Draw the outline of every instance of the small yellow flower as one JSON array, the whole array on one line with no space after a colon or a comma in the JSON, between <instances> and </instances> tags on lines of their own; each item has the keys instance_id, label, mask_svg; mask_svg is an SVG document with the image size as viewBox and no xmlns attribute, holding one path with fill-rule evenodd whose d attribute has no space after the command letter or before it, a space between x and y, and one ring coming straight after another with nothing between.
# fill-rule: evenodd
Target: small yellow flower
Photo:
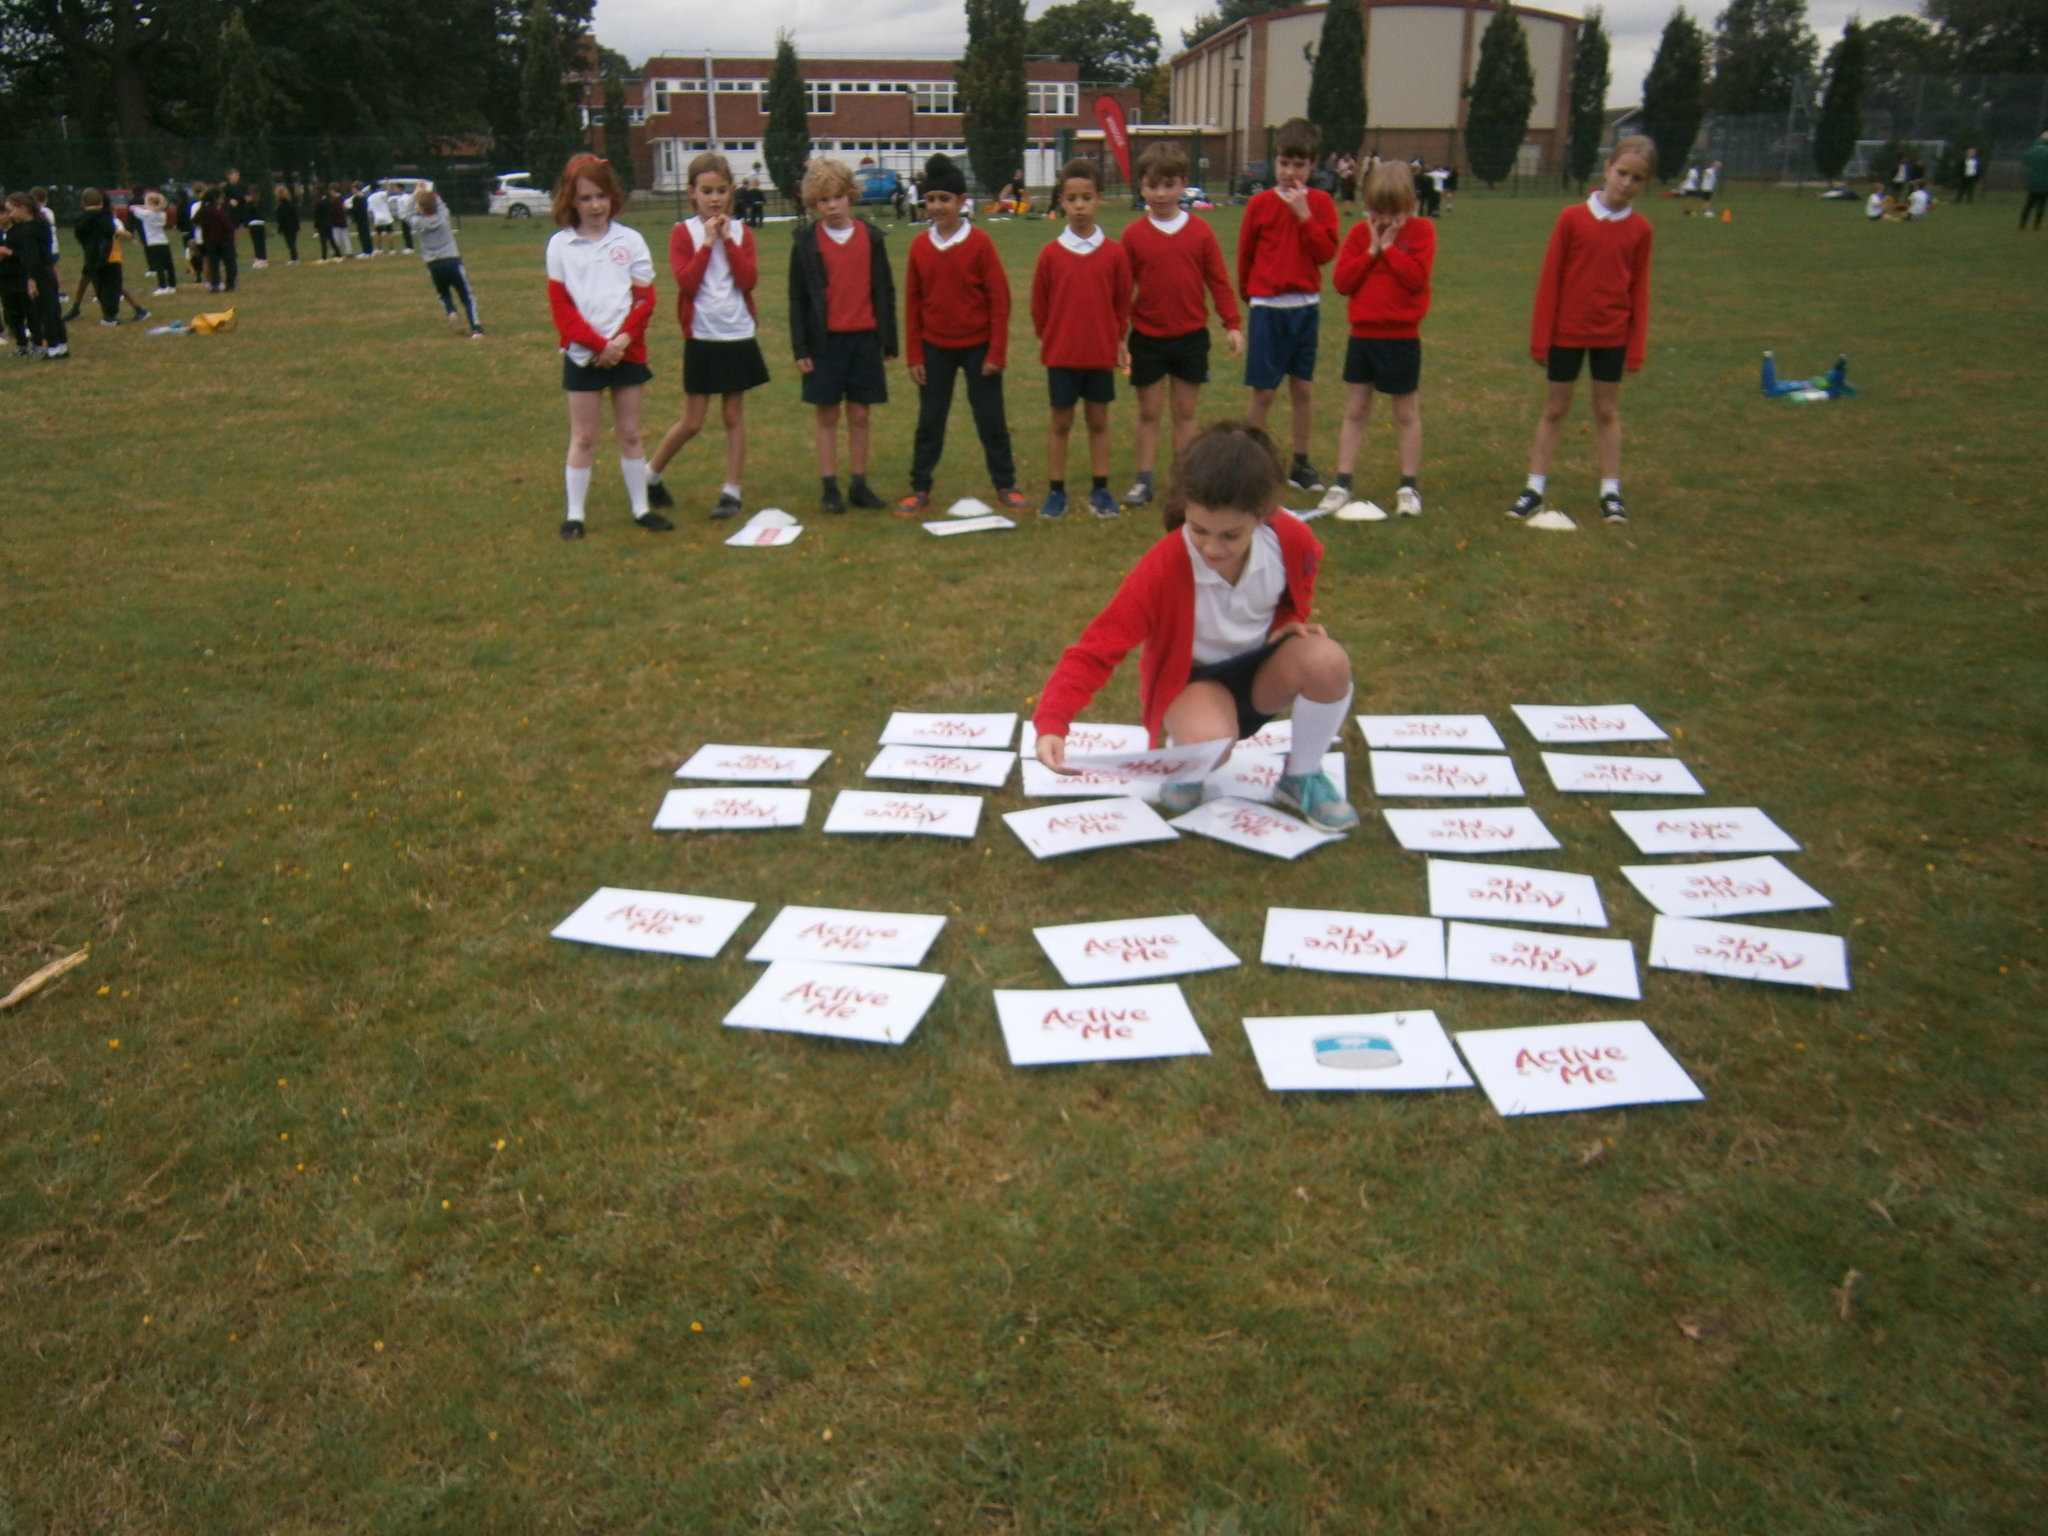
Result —
<instances>
[{"instance_id":1,"label":"small yellow flower","mask_svg":"<svg viewBox=\"0 0 2048 1536\"><path fill-rule=\"evenodd\" d=\"M494 1150L501 1151L506 1147L507 1143L504 1138L498 1138L494 1144Z\"/></svg>"},{"instance_id":2,"label":"small yellow flower","mask_svg":"<svg viewBox=\"0 0 2048 1536\"><path fill-rule=\"evenodd\" d=\"M441 1207L443 1210L447 1210L451 1209L451 1202L444 1198L441 1202Z\"/></svg>"},{"instance_id":3,"label":"small yellow flower","mask_svg":"<svg viewBox=\"0 0 2048 1536\"><path fill-rule=\"evenodd\" d=\"M703 1324L699 1321L693 1321L690 1326L692 1332L701 1333L703 1330Z\"/></svg>"},{"instance_id":4,"label":"small yellow flower","mask_svg":"<svg viewBox=\"0 0 2048 1536\"><path fill-rule=\"evenodd\" d=\"M373 1342L373 1350L376 1352L383 1352L385 1348L385 1344L381 1339Z\"/></svg>"},{"instance_id":5,"label":"small yellow flower","mask_svg":"<svg viewBox=\"0 0 2048 1536\"><path fill-rule=\"evenodd\" d=\"M542 1265L537 1263L532 1266L533 1273L542 1273Z\"/></svg>"},{"instance_id":6,"label":"small yellow flower","mask_svg":"<svg viewBox=\"0 0 2048 1536\"><path fill-rule=\"evenodd\" d=\"M110 993L110 987L104 985L98 988L97 995L104 996Z\"/></svg>"},{"instance_id":7,"label":"small yellow flower","mask_svg":"<svg viewBox=\"0 0 2048 1536\"><path fill-rule=\"evenodd\" d=\"M743 1375L738 1378L737 1385L743 1388L747 1388L752 1386L752 1378L748 1375Z\"/></svg>"},{"instance_id":8,"label":"small yellow flower","mask_svg":"<svg viewBox=\"0 0 2048 1536\"><path fill-rule=\"evenodd\" d=\"M828 1427L822 1431L822 1440L828 1443L832 1441L834 1437L834 1432L832 1428Z\"/></svg>"},{"instance_id":9,"label":"small yellow flower","mask_svg":"<svg viewBox=\"0 0 2048 1536\"><path fill-rule=\"evenodd\" d=\"M288 1080L285 1078L279 1078L277 1081L277 1086L284 1089L288 1084Z\"/></svg>"},{"instance_id":10,"label":"small yellow flower","mask_svg":"<svg viewBox=\"0 0 2048 1536\"><path fill-rule=\"evenodd\" d=\"M290 1141L290 1132L280 1132L279 1137L280 1141Z\"/></svg>"},{"instance_id":11,"label":"small yellow flower","mask_svg":"<svg viewBox=\"0 0 2048 1536\"><path fill-rule=\"evenodd\" d=\"M110 1050L117 1050L120 1046L120 1040L117 1038L110 1038L107 1043Z\"/></svg>"},{"instance_id":12,"label":"small yellow flower","mask_svg":"<svg viewBox=\"0 0 2048 1536\"><path fill-rule=\"evenodd\" d=\"M142 1318L142 1324L149 1327L153 1322L153 1317L146 1313Z\"/></svg>"},{"instance_id":13,"label":"small yellow flower","mask_svg":"<svg viewBox=\"0 0 2048 1536\"><path fill-rule=\"evenodd\" d=\"M499 1437L499 1433L495 1430L488 1432L488 1439L493 1442L497 1441Z\"/></svg>"}]
</instances>

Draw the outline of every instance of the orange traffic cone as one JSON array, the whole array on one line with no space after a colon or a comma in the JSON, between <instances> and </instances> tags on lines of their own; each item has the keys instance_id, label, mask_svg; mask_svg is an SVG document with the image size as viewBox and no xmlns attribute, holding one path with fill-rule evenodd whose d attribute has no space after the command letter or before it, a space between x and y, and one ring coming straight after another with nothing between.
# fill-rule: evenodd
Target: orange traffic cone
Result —
<instances>
[{"instance_id":1,"label":"orange traffic cone","mask_svg":"<svg viewBox=\"0 0 2048 1536\"><path fill-rule=\"evenodd\" d=\"M1724 209L1721 218L1722 223L1732 222L1732 210Z\"/></svg>"}]
</instances>

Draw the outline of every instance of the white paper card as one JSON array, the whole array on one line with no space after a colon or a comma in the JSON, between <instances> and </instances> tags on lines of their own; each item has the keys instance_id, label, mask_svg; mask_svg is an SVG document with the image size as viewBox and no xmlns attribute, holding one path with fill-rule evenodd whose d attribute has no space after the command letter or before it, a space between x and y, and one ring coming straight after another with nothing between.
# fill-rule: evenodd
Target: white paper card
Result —
<instances>
[{"instance_id":1,"label":"white paper card","mask_svg":"<svg viewBox=\"0 0 2048 1536\"><path fill-rule=\"evenodd\" d=\"M1273 908L1268 911L1261 956L1264 964L1341 972L1440 980L1445 978L1444 924L1437 919L1399 915L1301 909Z\"/></svg>"},{"instance_id":2,"label":"white paper card","mask_svg":"<svg viewBox=\"0 0 2048 1536\"><path fill-rule=\"evenodd\" d=\"M1590 706L1515 705L1511 707L1537 742L1548 744L1665 740L1668 735L1641 710L1631 704Z\"/></svg>"},{"instance_id":3,"label":"white paper card","mask_svg":"<svg viewBox=\"0 0 2048 1536\"><path fill-rule=\"evenodd\" d=\"M1065 740L1068 753L1127 752L1143 752L1149 746L1149 737L1143 725L1120 723L1090 723L1077 721L1070 723ZM1023 722L1020 750L1026 761L1035 758L1037 734L1035 724L1028 720Z\"/></svg>"},{"instance_id":4,"label":"white paper card","mask_svg":"<svg viewBox=\"0 0 2048 1536\"><path fill-rule=\"evenodd\" d=\"M608 887L600 889L552 931L552 937L591 944L699 958L715 958L754 907L755 903L682 894Z\"/></svg>"},{"instance_id":5,"label":"white paper card","mask_svg":"<svg viewBox=\"0 0 2048 1536\"><path fill-rule=\"evenodd\" d=\"M1269 1090L1419 1090L1470 1088L1474 1083L1433 1010L1359 1015L1247 1018L1242 1022Z\"/></svg>"},{"instance_id":6,"label":"white paper card","mask_svg":"<svg viewBox=\"0 0 2048 1536\"><path fill-rule=\"evenodd\" d=\"M889 745L883 747L866 769L867 778L956 783L991 789L1001 788L1017 755L1012 752L954 748Z\"/></svg>"},{"instance_id":7,"label":"white paper card","mask_svg":"<svg viewBox=\"0 0 2048 1536\"><path fill-rule=\"evenodd\" d=\"M877 741L883 745L941 746L999 750L1008 748L1018 722L1016 713L927 713L895 711Z\"/></svg>"},{"instance_id":8,"label":"white paper card","mask_svg":"<svg viewBox=\"0 0 2048 1536\"><path fill-rule=\"evenodd\" d=\"M1627 940L1583 937L1460 922L1449 923L1447 950L1447 975L1450 980L1527 987L1630 999L1641 997L1632 943Z\"/></svg>"},{"instance_id":9,"label":"white paper card","mask_svg":"<svg viewBox=\"0 0 2048 1536\"><path fill-rule=\"evenodd\" d=\"M991 513L986 515L969 517L954 521L933 521L922 524L925 531L936 536L946 536L979 532L1008 530L1016 527L1015 522L1007 516Z\"/></svg>"},{"instance_id":10,"label":"white paper card","mask_svg":"<svg viewBox=\"0 0 2048 1536\"><path fill-rule=\"evenodd\" d=\"M1675 759L1642 757L1609 757L1586 754L1545 752L1540 756L1555 788L1562 792L1702 795L1706 792L1684 763Z\"/></svg>"},{"instance_id":11,"label":"white paper card","mask_svg":"<svg viewBox=\"0 0 2048 1536\"><path fill-rule=\"evenodd\" d=\"M1712 917L1829 907L1833 904L1774 857L1761 857L1686 865L1623 866L1621 872L1661 914L1683 917Z\"/></svg>"},{"instance_id":12,"label":"white paper card","mask_svg":"<svg viewBox=\"0 0 2048 1536\"><path fill-rule=\"evenodd\" d=\"M1033 808L1004 814L1003 819L1032 853L1040 859L1105 847L1176 839L1179 835L1144 801L1131 796Z\"/></svg>"},{"instance_id":13,"label":"white paper card","mask_svg":"<svg viewBox=\"0 0 2048 1536\"><path fill-rule=\"evenodd\" d=\"M1654 925L1648 961L1653 967L1758 981L1843 990L1850 989L1847 948L1840 936L1714 921L1658 916Z\"/></svg>"},{"instance_id":14,"label":"white paper card","mask_svg":"<svg viewBox=\"0 0 2048 1536\"><path fill-rule=\"evenodd\" d=\"M1382 814L1399 845L1412 851L1482 853L1552 850L1562 846L1533 809L1525 807L1475 808L1467 809L1382 809Z\"/></svg>"},{"instance_id":15,"label":"white paper card","mask_svg":"<svg viewBox=\"0 0 2048 1536\"><path fill-rule=\"evenodd\" d=\"M1205 798L1230 797L1262 805L1271 805L1279 778L1285 773L1287 757L1284 753L1250 752L1240 749L1205 780ZM1348 795L1345 757L1340 751L1325 753L1321 767L1340 797Z\"/></svg>"},{"instance_id":16,"label":"white paper card","mask_svg":"<svg viewBox=\"0 0 2048 1536\"><path fill-rule=\"evenodd\" d=\"M1369 754L1375 794L1382 796L1442 798L1473 797L1517 797L1524 793L1511 758L1502 756L1374 750Z\"/></svg>"},{"instance_id":17,"label":"white paper card","mask_svg":"<svg viewBox=\"0 0 2048 1536\"><path fill-rule=\"evenodd\" d=\"M839 793L822 827L826 833L895 833L945 836L970 839L975 836L984 801L979 796L896 793L848 790Z\"/></svg>"},{"instance_id":18,"label":"white paper card","mask_svg":"<svg viewBox=\"0 0 2048 1536\"><path fill-rule=\"evenodd\" d=\"M765 548L780 547L794 543L804 530L802 526L757 525L749 524L738 529L723 542L732 547Z\"/></svg>"},{"instance_id":19,"label":"white paper card","mask_svg":"<svg viewBox=\"0 0 2048 1536\"><path fill-rule=\"evenodd\" d=\"M1210 800L1169 823L1172 827L1289 861L1325 844L1343 841L1343 834L1321 830L1276 809L1233 798Z\"/></svg>"},{"instance_id":20,"label":"white paper card","mask_svg":"<svg viewBox=\"0 0 2048 1536\"><path fill-rule=\"evenodd\" d=\"M1085 772L1107 774L1122 782L1164 784L1185 783L1206 778L1235 743L1225 740L1126 752L1100 752L1077 754L1069 747L1067 765Z\"/></svg>"},{"instance_id":21,"label":"white paper card","mask_svg":"<svg viewBox=\"0 0 2048 1536\"><path fill-rule=\"evenodd\" d=\"M669 790L652 825L655 830L714 830L803 826L812 793L806 789L705 789Z\"/></svg>"},{"instance_id":22,"label":"white paper card","mask_svg":"<svg viewBox=\"0 0 2048 1536\"><path fill-rule=\"evenodd\" d=\"M1457 1033L1456 1041L1498 1113L1504 1116L1598 1109L1637 1104L1699 1101L1705 1096L1642 1021L1606 1021Z\"/></svg>"},{"instance_id":23,"label":"white paper card","mask_svg":"<svg viewBox=\"0 0 2048 1536\"><path fill-rule=\"evenodd\" d=\"M868 966L913 967L921 963L947 921L944 916L788 906L781 910L751 948L746 959L755 962L800 961L840 962Z\"/></svg>"},{"instance_id":24,"label":"white paper card","mask_svg":"<svg viewBox=\"0 0 2048 1536\"><path fill-rule=\"evenodd\" d=\"M1272 720L1251 736L1242 739L1238 744L1241 751L1286 753L1292 749L1292 721L1289 717Z\"/></svg>"},{"instance_id":25,"label":"white paper card","mask_svg":"<svg viewBox=\"0 0 2048 1536\"><path fill-rule=\"evenodd\" d=\"M723 1021L726 1026L801 1033L887 1044L901 1044L911 1036L947 979L938 974L861 965L784 961L771 964Z\"/></svg>"},{"instance_id":26,"label":"white paper card","mask_svg":"<svg viewBox=\"0 0 2048 1536\"><path fill-rule=\"evenodd\" d=\"M1485 750L1506 751L1505 742L1485 715L1360 715L1356 718L1368 747L1383 749L1463 751Z\"/></svg>"},{"instance_id":27,"label":"white paper card","mask_svg":"<svg viewBox=\"0 0 2048 1536\"><path fill-rule=\"evenodd\" d=\"M1021 757L1021 787L1025 797L1042 799L1061 798L1087 798L1124 795L1148 801L1157 801L1163 786L1157 781L1131 781L1106 772L1086 772L1075 774L1059 774L1048 768L1031 755Z\"/></svg>"},{"instance_id":28,"label":"white paper card","mask_svg":"<svg viewBox=\"0 0 2048 1536\"><path fill-rule=\"evenodd\" d=\"M1236 966L1240 961L1195 915L1187 914L1148 919L1130 919L1035 928L1034 935L1069 987L1142 980Z\"/></svg>"},{"instance_id":29,"label":"white paper card","mask_svg":"<svg viewBox=\"0 0 2048 1536\"><path fill-rule=\"evenodd\" d=\"M675 777L739 782L801 782L809 778L832 754L826 749L709 744L699 748L677 771Z\"/></svg>"},{"instance_id":30,"label":"white paper card","mask_svg":"<svg viewBox=\"0 0 2048 1536\"><path fill-rule=\"evenodd\" d=\"M1595 879L1588 875L1519 866L1474 864L1433 858L1427 863L1431 913L1437 917L1532 921L1567 926L1602 928L1608 925Z\"/></svg>"},{"instance_id":31,"label":"white paper card","mask_svg":"<svg viewBox=\"0 0 2048 1536\"><path fill-rule=\"evenodd\" d=\"M1611 811L1611 816L1643 855L1683 853L1768 853L1800 851L1800 845L1757 807L1724 807L1693 811L1655 810Z\"/></svg>"},{"instance_id":32,"label":"white paper card","mask_svg":"<svg viewBox=\"0 0 2048 1536\"><path fill-rule=\"evenodd\" d=\"M1074 990L995 990L993 995L1012 1064L1017 1066L1210 1054L1209 1048L1176 983Z\"/></svg>"}]
</instances>

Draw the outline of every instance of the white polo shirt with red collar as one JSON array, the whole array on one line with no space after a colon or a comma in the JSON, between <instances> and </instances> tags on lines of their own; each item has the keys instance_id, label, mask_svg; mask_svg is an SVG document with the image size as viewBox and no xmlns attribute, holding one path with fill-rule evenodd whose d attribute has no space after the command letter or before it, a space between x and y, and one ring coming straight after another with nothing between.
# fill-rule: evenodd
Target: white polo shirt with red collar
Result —
<instances>
[{"instance_id":1,"label":"white polo shirt with red collar","mask_svg":"<svg viewBox=\"0 0 2048 1536\"><path fill-rule=\"evenodd\" d=\"M629 329L635 336L625 355L625 361L645 362L644 331L652 310L654 267L648 245L638 232L614 220L600 237L586 238L573 226L557 230L546 247L546 267L551 301L563 350L578 366L586 366L610 337Z\"/></svg>"}]
</instances>

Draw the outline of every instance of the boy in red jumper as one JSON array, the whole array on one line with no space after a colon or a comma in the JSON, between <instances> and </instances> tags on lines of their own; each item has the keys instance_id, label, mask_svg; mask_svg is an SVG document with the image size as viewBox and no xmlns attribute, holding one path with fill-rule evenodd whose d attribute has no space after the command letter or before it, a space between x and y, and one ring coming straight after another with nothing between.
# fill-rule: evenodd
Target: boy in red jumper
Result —
<instances>
[{"instance_id":1,"label":"boy in red jumper","mask_svg":"<svg viewBox=\"0 0 2048 1536\"><path fill-rule=\"evenodd\" d=\"M1178 145L1159 143L1147 148L1138 165L1138 180L1148 215L1126 228L1122 240L1137 288L1129 337L1120 358L1138 395L1139 418L1136 436L1136 482L1122 499L1127 506L1151 501L1159 433L1171 377L1174 449L1183 449L1194 436L1200 389L1208 380L1209 335L1204 297L1205 287L1224 326L1233 358L1243 355L1244 338L1219 244L1210 226L1180 207L1187 186L1188 160Z\"/></svg>"},{"instance_id":2,"label":"boy in red jumper","mask_svg":"<svg viewBox=\"0 0 2048 1536\"><path fill-rule=\"evenodd\" d=\"M1293 461L1288 483L1305 492L1321 491L1324 485L1308 458L1312 424L1313 382L1319 338L1318 313L1322 268L1338 249L1339 223L1335 204L1327 194L1307 185L1318 155L1321 134L1312 122L1297 117L1282 125L1275 142L1275 186L1255 195L1247 205L1238 238L1237 287L1251 309L1245 379L1252 392L1246 418L1263 427L1283 377L1288 382L1292 409Z\"/></svg>"},{"instance_id":3,"label":"boy in red jumper","mask_svg":"<svg viewBox=\"0 0 2048 1536\"><path fill-rule=\"evenodd\" d=\"M1048 455L1049 494L1039 510L1042 518L1064 517L1068 504L1064 477L1075 403L1084 399L1093 481L1088 504L1097 517L1115 517L1121 512L1108 487L1109 451L1108 406L1114 397L1114 371L1129 318L1132 286L1126 252L1095 223L1100 194L1099 174L1092 160L1074 159L1062 167L1059 200L1068 227L1041 251L1034 276L1031 305L1034 328L1041 340L1041 360L1047 369L1051 409Z\"/></svg>"},{"instance_id":4,"label":"boy in red jumper","mask_svg":"<svg viewBox=\"0 0 2048 1536\"><path fill-rule=\"evenodd\" d=\"M815 446L822 482L822 511L843 514L848 506L879 510L884 504L867 484L870 406L888 401L884 359L896 356L897 340L893 278L881 232L867 220L853 217L854 177L845 163L824 158L811 164L801 183L802 198L815 217L797 229L789 275L790 318L794 358L802 378L802 398L815 408ZM847 415L851 482L843 499L837 480L837 426L842 401Z\"/></svg>"},{"instance_id":5,"label":"boy in red jumper","mask_svg":"<svg viewBox=\"0 0 2048 1536\"><path fill-rule=\"evenodd\" d=\"M992 240L961 217L967 191L964 173L948 155L933 154L924 165L923 201L932 224L926 236L913 238L907 264L904 347L910 375L920 391L920 408L914 443L910 492L895 505L896 516L915 517L930 507L935 468L942 452L956 375L966 375L969 404L1000 509L1022 511L1030 502L1018 491L1002 386L1011 309L1010 284Z\"/></svg>"},{"instance_id":6,"label":"boy in red jumper","mask_svg":"<svg viewBox=\"0 0 2048 1536\"><path fill-rule=\"evenodd\" d=\"M1556 221L1537 288L1531 338L1532 358L1547 367L1548 396L1534 436L1527 485L1505 514L1532 527L1569 531L1577 526L1562 510L1543 510L1548 468L1582 368L1590 353L1601 512L1605 521L1620 524L1629 521L1620 491L1621 428L1617 401L1623 373L1641 369L1646 349L1652 233L1647 219L1631 207L1655 168L1655 147L1647 137L1622 138L1607 164L1602 187L1584 203L1567 208Z\"/></svg>"},{"instance_id":7,"label":"boy in red jumper","mask_svg":"<svg viewBox=\"0 0 2048 1536\"><path fill-rule=\"evenodd\" d=\"M1375 391L1387 396L1396 426L1400 473L1396 512L1415 517L1423 512L1418 483L1422 438L1418 393L1421 358L1419 325L1427 313L1436 240L1433 221L1416 215L1417 199L1413 176L1396 162L1382 162L1368 176L1364 191L1365 220L1354 227L1337 261L1333 282L1338 293L1350 296L1350 335L1344 369L1348 400L1340 437L1337 481L1317 509L1345 520L1382 520L1387 515L1374 502L1352 499L1352 482Z\"/></svg>"}]
</instances>

